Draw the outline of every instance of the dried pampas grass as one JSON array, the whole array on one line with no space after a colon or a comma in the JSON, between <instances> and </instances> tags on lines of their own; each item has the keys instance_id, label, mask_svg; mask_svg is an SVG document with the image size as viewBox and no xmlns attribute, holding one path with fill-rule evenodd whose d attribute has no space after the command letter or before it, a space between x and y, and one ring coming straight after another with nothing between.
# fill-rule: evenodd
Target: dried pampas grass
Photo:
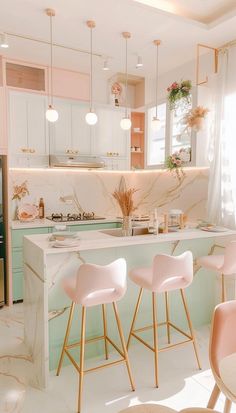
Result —
<instances>
[{"instance_id":1,"label":"dried pampas grass","mask_svg":"<svg viewBox=\"0 0 236 413\"><path fill-rule=\"evenodd\" d=\"M116 189L112 195L115 198L119 205L121 209L123 217L124 216L129 216L138 208L134 206L133 198L133 194L138 191L137 190L137 189L132 188L124 191L117 190Z\"/></svg>"}]
</instances>

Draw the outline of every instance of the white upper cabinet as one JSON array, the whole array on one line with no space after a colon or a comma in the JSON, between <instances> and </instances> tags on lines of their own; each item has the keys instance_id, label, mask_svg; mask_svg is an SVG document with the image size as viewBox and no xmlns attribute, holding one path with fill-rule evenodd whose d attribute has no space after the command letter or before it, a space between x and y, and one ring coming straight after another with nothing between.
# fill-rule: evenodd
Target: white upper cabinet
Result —
<instances>
[{"instance_id":1,"label":"white upper cabinet","mask_svg":"<svg viewBox=\"0 0 236 413\"><path fill-rule=\"evenodd\" d=\"M28 93L30 94L20 92L10 91L9 96L9 140L10 142L9 149L11 157L11 166L38 166L46 166L48 163L48 155L49 151L48 140L48 127L45 115L47 102L45 96Z\"/></svg>"},{"instance_id":2,"label":"white upper cabinet","mask_svg":"<svg viewBox=\"0 0 236 413\"><path fill-rule=\"evenodd\" d=\"M76 151L80 154L91 154L91 127L86 123L85 118L89 108L87 104L71 104L71 117L72 139L72 150Z\"/></svg>"},{"instance_id":3,"label":"white upper cabinet","mask_svg":"<svg viewBox=\"0 0 236 413\"><path fill-rule=\"evenodd\" d=\"M130 157L129 158L130 144L130 132L123 131L120 126L120 121L124 114L124 110L120 108L113 108L109 106L101 105L96 105L95 110L98 116L98 121L96 125L90 127L85 120L85 116L89 109L88 103L79 102L74 100L70 100L57 98L54 99L54 106L58 112L59 116L58 120L54 123L47 122L45 114L47 107L47 97L43 95L30 93L24 93L16 91L9 91L9 121L10 143L9 148L11 160L11 166L24 167L43 167L48 166L49 154L61 155L65 154L101 156L104 159L107 169L129 169Z\"/></svg>"},{"instance_id":4,"label":"white upper cabinet","mask_svg":"<svg viewBox=\"0 0 236 413\"><path fill-rule=\"evenodd\" d=\"M66 100L58 99L54 99L54 106L58 112L58 120L54 123L50 123L50 153L57 154L64 154L70 149L72 145L71 136L71 107L70 103Z\"/></svg>"},{"instance_id":5,"label":"white upper cabinet","mask_svg":"<svg viewBox=\"0 0 236 413\"><path fill-rule=\"evenodd\" d=\"M120 126L120 122L123 116L123 111L119 108L114 108L103 106L96 108L96 112L98 116L98 120L97 124L93 128L93 152L98 155L105 156L108 154L111 156L124 157L128 157L129 149L130 133L122 130Z\"/></svg>"},{"instance_id":6,"label":"white upper cabinet","mask_svg":"<svg viewBox=\"0 0 236 413\"><path fill-rule=\"evenodd\" d=\"M88 110L87 104L78 103L60 99L55 99L55 108L57 109L59 116L58 121L51 125L50 124L51 146L51 153L58 154L72 153L77 154L90 154L91 148L90 128L85 121L85 116Z\"/></svg>"}]
</instances>

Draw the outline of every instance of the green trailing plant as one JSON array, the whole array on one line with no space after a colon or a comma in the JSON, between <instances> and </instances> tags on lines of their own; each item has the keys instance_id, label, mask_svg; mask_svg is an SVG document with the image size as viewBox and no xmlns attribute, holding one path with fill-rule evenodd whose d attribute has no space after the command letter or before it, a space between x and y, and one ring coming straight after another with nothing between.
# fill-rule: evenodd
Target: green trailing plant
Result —
<instances>
[{"instance_id":1,"label":"green trailing plant","mask_svg":"<svg viewBox=\"0 0 236 413\"><path fill-rule=\"evenodd\" d=\"M191 81L189 80L184 80L179 83L175 82L173 83L167 88L168 94L167 98L169 102L169 106L171 110L177 109L181 100L187 106L189 106L191 102L191 96L190 92L192 87Z\"/></svg>"}]
</instances>

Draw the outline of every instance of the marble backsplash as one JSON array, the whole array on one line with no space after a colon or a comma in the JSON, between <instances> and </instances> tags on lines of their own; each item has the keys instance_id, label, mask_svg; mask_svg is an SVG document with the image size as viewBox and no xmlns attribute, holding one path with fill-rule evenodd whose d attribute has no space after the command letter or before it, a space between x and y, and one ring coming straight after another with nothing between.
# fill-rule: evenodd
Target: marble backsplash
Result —
<instances>
[{"instance_id":1,"label":"marble backsplash","mask_svg":"<svg viewBox=\"0 0 236 413\"><path fill-rule=\"evenodd\" d=\"M183 176L179 180L175 174L165 170L141 171L128 172L87 170L57 169L10 169L10 198L12 198L14 185L20 185L26 181L29 194L23 197L20 203L31 203L38 204L40 196L44 198L46 215L53 213L77 213L83 211L89 212L94 211L96 215L102 216L107 218L121 216L119 208L111 193L119 187L136 188L137 192L133 195L137 209L137 214L147 214L158 208L158 214L166 212L171 208L181 208L191 219L205 218L208 187L208 178L209 172L208 168L185 168ZM16 201L12 200L12 220L15 218Z\"/></svg>"}]
</instances>

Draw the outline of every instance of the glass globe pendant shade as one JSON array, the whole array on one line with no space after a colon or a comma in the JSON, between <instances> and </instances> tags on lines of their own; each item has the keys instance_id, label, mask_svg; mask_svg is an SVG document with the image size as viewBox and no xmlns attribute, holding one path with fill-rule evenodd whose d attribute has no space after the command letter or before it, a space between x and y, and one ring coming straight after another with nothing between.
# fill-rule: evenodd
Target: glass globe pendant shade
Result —
<instances>
[{"instance_id":1,"label":"glass globe pendant shade","mask_svg":"<svg viewBox=\"0 0 236 413\"><path fill-rule=\"evenodd\" d=\"M131 122L130 118L126 117L125 117L120 121L120 125L123 130L129 130L131 127Z\"/></svg>"},{"instance_id":2,"label":"glass globe pendant shade","mask_svg":"<svg viewBox=\"0 0 236 413\"><path fill-rule=\"evenodd\" d=\"M57 121L59 116L57 111L50 105L49 106L46 112L46 119L50 122L55 122Z\"/></svg>"},{"instance_id":3,"label":"glass globe pendant shade","mask_svg":"<svg viewBox=\"0 0 236 413\"><path fill-rule=\"evenodd\" d=\"M88 112L85 117L86 123L90 125L95 125L97 123L98 119L97 115L95 114L97 113L92 112Z\"/></svg>"},{"instance_id":4,"label":"glass globe pendant shade","mask_svg":"<svg viewBox=\"0 0 236 413\"><path fill-rule=\"evenodd\" d=\"M156 116L154 117L153 117L151 126L152 130L156 132L160 130L161 128L161 122Z\"/></svg>"}]
</instances>

